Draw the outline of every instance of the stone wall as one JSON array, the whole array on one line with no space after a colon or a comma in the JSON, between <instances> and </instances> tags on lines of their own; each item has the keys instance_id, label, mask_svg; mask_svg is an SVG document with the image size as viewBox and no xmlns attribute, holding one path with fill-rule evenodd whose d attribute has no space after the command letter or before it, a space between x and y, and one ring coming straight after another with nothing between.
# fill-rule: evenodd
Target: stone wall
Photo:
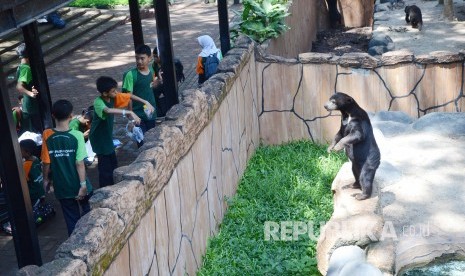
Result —
<instances>
[{"instance_id":1,"label":"stone wall","mask_svg":"<svg viewBox=\"0 0 465 276\"><path fill-rule=\"evenodd\" d=\"M79 221L73 234L57 250L55 260L40 267L28 265L19 272L24 275L183 275L194 275L201 265L208 238L215 234L227 208L225 198L233 196L247 162L259 144L259 139L254 52L253 43L243 36L236 41L236 47L229 52L219 65L219 72L206 82L201 89L183 91L182 102L169 110L165 122L146 133L145 142L136 160L130 165L118 168L115 172L116 185L96 190L91 200L92 211Z\"/></svg>"},{"instance_id":2,"label":"stone wall","mask_svg":"<svg viewBox=\"0 0 465 276\"><path fill-rule=\"evenodd\" d=\"M433 52L428 55L416 56L407 51L394 51L383 54L379 59L363 53L352 53L341 56L317 53L304 53L299 55L299 59L286 59L265 54L259 50L256 57L257 61L258 105L260 125L260 136L265 144L278 144L301 139L310 139L315 142L324 143L331 141L340 124L339 114L331 115L322 106L336 90L349 94L368 112L374 112L382 110L402 111L416 118L431 112L462 112L465 108L463 89L464 75L464 53Z\"/></svg>"}]
</instances>

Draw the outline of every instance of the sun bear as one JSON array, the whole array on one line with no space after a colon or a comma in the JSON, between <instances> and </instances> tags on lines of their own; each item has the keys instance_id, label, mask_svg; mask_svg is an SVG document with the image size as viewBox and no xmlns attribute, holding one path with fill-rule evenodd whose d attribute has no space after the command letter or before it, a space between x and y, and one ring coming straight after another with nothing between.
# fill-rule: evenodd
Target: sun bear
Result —
<instances>
[{"instance_id":1,"label":"sun bear","mask_svg":"<svg viewBox=\"0 0 465 276\"><path fill-rule=\"evenodd\" d=\"M415 5L410 5L412 6L406 6L404 11L405 11L406 14L405 19L407 23L411 23L411 24L413 28L417 28L421 31L423 23L422 20L422 14L420 8Z\"/></svg>"},{"instance_id":2,"label":"sun bear","mask_svg":"<svg viewBox=\"0 0 465 276\"><path fill-rule=\"evenodd\" d=\"M364 200L371 196L374 177L377 169L380 164L380 152L374 136L372 127L368 115L356 102L353 98L346 94L337 91L324 106L328 111L339 110L341 113L341 126L332 143L328 148L328 152L332 151L338 151L345 149L346 154L352 163L352 169L356 182L352 184L352 188L361 189L363 193L354 195L357 200Z\"/></svg>"}]
</instances>

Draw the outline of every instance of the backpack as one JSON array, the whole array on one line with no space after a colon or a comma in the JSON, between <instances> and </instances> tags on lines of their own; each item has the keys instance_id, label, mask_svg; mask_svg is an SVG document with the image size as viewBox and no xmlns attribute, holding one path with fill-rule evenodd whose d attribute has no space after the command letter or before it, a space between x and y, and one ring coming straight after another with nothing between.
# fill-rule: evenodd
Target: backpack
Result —
<instances>
[{"instance_id":1,"label":"backpack","mask_svg":"<svg viewBox=\"0 0 465 276\"><path fill-rule=\"evenodd\" d=\"M213 54L212 54L204 58L204 71L205 79L209 79L212 75L216 73L219 62L219 60L217 56L217 53Z\"/></svg>"},{"instance_id":2,"label":"backpack","mask_svg":"<svg viewBox=\"0 0 465 276\"><path fill-rule=\"evenodd\" d=\"M176 75L176 78L178 82L182 82L186 79L185 78L183 71L184 68L182 63L178 58L174 58L174 63Z\"/></svg>"},{"instance_id":3,"label":"backpack","mask_svg":"<svg viewBox=\"0 0 465 276\"><path fill-rule=\"evenodd\" d=\"M50 218L53 217L56 213L53 206L49 203L45 202L45 200L41 199L39 199L33 206L33 214L36 226L37 225L39 225L43 223Z\"/></svg>"}]
</instances>

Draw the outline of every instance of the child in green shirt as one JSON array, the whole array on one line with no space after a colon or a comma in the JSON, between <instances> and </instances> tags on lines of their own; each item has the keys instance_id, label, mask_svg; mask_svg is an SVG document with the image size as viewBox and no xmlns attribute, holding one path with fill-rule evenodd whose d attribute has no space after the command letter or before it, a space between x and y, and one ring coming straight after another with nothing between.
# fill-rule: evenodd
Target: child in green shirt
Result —
<instances>
[{"instance_id":1,"label":"child in green shirt","mask_svg":"<svg viewBox=\"0 0 465 276\"><path fill-rule=\"evenodd\" d=\"M39 102L37 98L39 93L33 86L31 69L29 63L29 59L27 54L26 47L24 43L22 43L16 48L16 52L21 60L20 64L17 69L17 83L16 88L19 93L24 96L22 103L22 131L29 131L39 133L43 130L42 125L41 118L39 112Z\"/></svg>"},{"instance_id":2,"label":"child in green shirt","mask_svg":"<svg viewBox=\"0 0 465 276\"><path fill-rule=\"evenodd\" d=\"M152 53L150 47L146 45L141 45L135 49L136 61L136 67L130 70L123 75L123 84L122 91L130 93L148 102L151 106L155 107L156 106L154 94L152 88L157 86L161 83L161 78L155 78L155 73L151 65ZM145 112L144 107L145 104L140 102L136 102L132 104L132 109L137 116L141 119L140 127L144 133L155 126L156 113ZM142 140L137 146L142 146L143 142Z\"/></svg>"},{"instance_id":3,"label":"child in green shirt","mask_svg":"<svg viewBox=\"0 0 465 276\"><path fill-rule=\"evenodd\" d=\"M93 117L93 106L92 106L87 109L83 110L80 116L75 117L70 121L69 125L70 129L78 130L79 131L83 133L86 142L88 138L90 133L90 128Z\"/></svg>"},{"instance_id":4,"label":"child in green shirt","mask_svg":"<svg viewBox=\"0 0 465 276\"><path fill-rule=\"evenodd\" d=\"M110 77L102 76L97 79L96 83L97 89L101 95L94 100L94 117L92 121L89 138L93 150L97 155L98 160L99 182L100 187L102 187L114 184L113 177L113 172L117 165L116 153L113 144L113 134L114 114L121 114L124 118L127 114L138 126L141 120L135 112L123 108L127 107L131 100L144 104L150 112L154 112L154 108L150 102L130 93L121 93L116 91L117 85L117 81Z\"/></svg>"},{"instance_id":5,"label":"child in green shirt","mask_svg":"<svg viewBox=\"0 0 465 276\"><path fill-rule=\"evenodd\" d=\"M86 156L85 144L83 134L78 131L69 129L69 123L72 118L72 114L73 106L68 100L59 100L52 105L52 115L57 126L53 129L46 129L43 133L42 153L44 185L46 191L49 189L50 181L48 177L51 169L55 196L59 201L62 208L69 235L71 234L79 218L91 210L88 200L92 193L92 187L86 178L85 166L83 161Z\"/></svg>"},{"instance_id":6,"label":"child in green shirt","mask_svg":"<svg viewBox=\"0 0 465 276\"><path fill-rule=\"evenodd\" d=\"M33 155L37 148L38 147L34 141L29 139L26 139L19 142L23 159L23 167L28 185L31 204L34 205L38 200L42 199L45 195L43 184L42 168L40 159Z\"/></svg>"}]
</instances>

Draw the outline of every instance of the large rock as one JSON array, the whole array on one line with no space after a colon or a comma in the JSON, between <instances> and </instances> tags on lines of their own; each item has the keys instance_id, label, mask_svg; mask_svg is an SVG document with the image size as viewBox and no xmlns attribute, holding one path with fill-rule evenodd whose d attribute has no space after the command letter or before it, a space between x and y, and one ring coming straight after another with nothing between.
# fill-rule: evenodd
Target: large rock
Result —
<instances>
[{"instance_id":1,"label":"large rock","mask_svg":"<svg viewBox=\"0 0 465 276\"><path fill-rule=\"evenodd\" d=\"M381 112L371 116L377 141L381 151L381 163L375 175L373 195L370 199L360 202L353 199L352 195L358 191L346 187L354 181L350 163L344 164L332 184L334 195L334 211L329 222L322 230L317 246L318 269L324 275L328 268L328 260L337 249L343 246L356 245L366 248L367 261L382 271L386 275L396 275L414 267L421 267L428 263L441 261L444 256L457 259L465 259L465 225L460 222L465 221L465 210L461 207L465 197L460 188L465 178L463 167L465 162L465 116L461 113L435 113L429 114L411 123L411 118L403 113L395 112ZM363 269L366 263L355 261L347 269ZM372 229L370 235L356 234L357 229ZM396 126L402 130L395 130Z\"/></svg>"},{"instance_id":2,"label":"large rock","mask_svg":"<svg viewBox=\"0 0 465 276\"><path fill-rule=\"evenodd\" d=\"M398 122L396 123L410 124L414 121L413 118L404 112L400 111L380 111L376 113L375 114L371 119L372 122L387 121Z\"/></svg>"},{"instance_id":3,"label":"large rock","mask_svg":"<svg viewBox=\"0 0 465 276\"><path fill-rule=\"evenodd\" d=\"M465 136L465 113L431 113L424 116L419 119L412 125L415 130L422 131L431 132L443 135L450 136Z\"/></svg>"},{"instance_id":4,"label":"large rock","mask_svg":"<svg viewBox=\"0 0 465 276\"><path fill-rule=\"evenodd\" d=\"M376 241L380 238L383 228L383 221L381 216L376 213L378 206L378 201L376 197L361 201L356 200L353 195L362 191L348 188L348 186L355 181L351 169L351 163L348 162L343 165L332 184L332 189L334 196L334 211L330 220L321 230L317 245L317 253L318 267L321 273L325 274L328 268L329 259L333 251L339 247L351 245L364 246Z\"/></svg>"},{"instance_id":5,"label":"large rock","mask_svg":"<svg viewBox=\"0 0 465 276\"><path fill-rule=\"evenodd\" d=\"M328 269L327 276L332 276L339 275L340 271L344 265L351 261L360 261L362 262L366 260L365 253L360 247L356 246L343 246L336 249L331 256L329 263L329 267Z\"/></svg>"},{"instance_id":6,"label":"large rock","mask_svg":"<svg viewBox=\"0 0 465 276\"><path fill-rule=\"evenodd\" d=\"M373 121L372 124L373 128L379 129L385 137L391 137L406 133L412 130L412 126L404 123L395 122L391 121Z\"/></svg>"}]
</instances>

